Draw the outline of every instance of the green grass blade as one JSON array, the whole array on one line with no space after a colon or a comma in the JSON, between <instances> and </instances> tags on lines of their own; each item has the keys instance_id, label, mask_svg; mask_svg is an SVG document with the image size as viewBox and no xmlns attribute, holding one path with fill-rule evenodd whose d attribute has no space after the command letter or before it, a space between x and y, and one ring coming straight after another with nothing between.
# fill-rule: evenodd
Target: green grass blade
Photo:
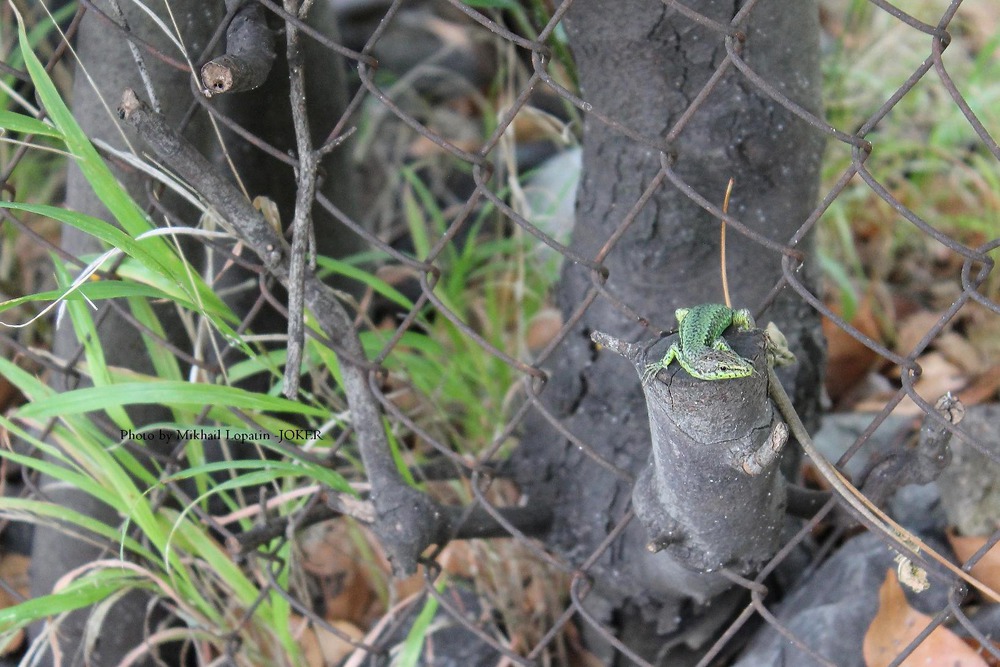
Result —
<instances>
[{"instance_id":1,"label":"green grass blade","mask_svg":"<svg viewBox=\"0 0 1000 667\"><path fill-rule=\"evenodd\" d=\"M270 619L270 625L277 635L289 660L295 664L304 664L303 648L292 635L291 618L291 605L289 599L272 589L269 596L272 615ZM291 569L287 564L295 557L287 540L276 555L278 561L286 564L276 574L275 578L278 585L284 590L289 590ZM304 617L300 622L305 623Z\"/></svg>"},{"instance_id":2,"label":"green grass blade","mask_svg":"<svg viewBox=\"0 0 1000 667\"><path fill-rule=\"evenodd\" d=\"M17 15L20 40L20 48L25 64L47 113L62 135L68 149L76 158L76 162L98 197L124 229L135 237L152 228L145 215L123 189L103 161L78 124L39 60L31 48L21 17ZM164 245L161 240L157 239L158 245Z\"/></svg>"},{"instance_id":3,"label":"green grass blade","mask_svg":"<svg viewBox=\"0 0 1000 667\"><path fill-rule=\"evenodd\" d=\"M164 509L165 514L174 514L175 541L178 547L203 559L209 571L213 573L213 577L224 583L234 595L235 600L247 607L255 602L259 592L255 583L249 580L231 556L214 539L207 535L203 526L187 520L177 521L176 513ZM270 605L267 601L258 608L261 614L270 615Z\"/></svg>"},{"instance_id":4,"label":"green grass blade","mask_svg":"<svg viewBox=\"0 0 1000 667\"><path fill-rule=\"evenodd\" d=\"M142 297L150 299L174 299L170 295L154 287L129 281L109 280L94 280L86 282L71 294L65 296L65 290L51 290L23 296L0 303L0 313L26 303L50 301L54 301L61 298L67 300L85 300L98 301L116 298L133 297Z\"/></svg>"},{"instance_id":5,"label":"green grass blade","mask_svg":"<svg viewBox=\"0 0 1000 667\"><path fill-rule=\"evenodd\" d=\"M6 518L38 524L45 524L45 518L63 524L70 524L107 540L111 543L122 544L120 530L116 527L110 526L91 517L78 512L72 508L36 500L19 498L3 497L0 500L0 516ZM160 560L132 537L126 537L123 543L125 548L139 557L154 562Z\"/></svg>"},{"instance_id":6,"label":"green grass blade","mask_svg":"<svg viewBox=\"0 0 1000 667\"><path fill-rule=\"evenodd\" d=\"M202 407L206 405L223 406L248 410L270 411L302 414L307 416L324 417L328 415L328 410L307 405L286 399L254 393L238 388L219 385L169 381L121 383L109 386L78 389L36 401L20 408L17 414L24 418L44 418L78 414L105 409L109 406L152 404L158 405L171 404Z\"/></svg>"},{"instance_id":7,"label":"green grass blade","mask_svg":"<svg viewBox=\"0 0 1000 667\"><path fill-rule=\"evenodd\" d=\"M266 373L276 380L280 380L282 376L281 369L287 358L287 349L277 349L263 352L228 366L226 376L230 384L236 384L254 375L261 373Z\"/></svg>"},{"instance_id":8,"label":"green grass blade","mask_svg":"<svg viewBox=\"0 0 1000 667\"><path fill-rule=\"evenodd\" d=\"M103 387L113 383L105 358L103 344L90 313L90 305L82 300L73 300L65 302L66 312L69 316L77 338L83 344L85 356L90 370L90 377L96 388ZM134 424L121 406L109 406L106 411L108 415L119 428L133 430ZM64 287L70 285L71 279L60 262L53 262L57 283Z\"/></svg>"},{"instance_id":9,"label":"green grass blade","mask_svg":"<svg viewBox=\"0 0 1000 667\"><path fill-rule=\"evenodd\" d=\"M0 207L41 215L73 227L118 249L152 270L167 278L175 285L179 284L177 277L161 259L171 256L177 259L161 237L151 237L138 241L117 227L99 218L82 213L50 205L19 202L0 201ZM212 293L211 298L201 301L214 312L224 312L228 310L217 296ZM187 291L182 288L182 293L190 301ZM157 247L154 241L163 247Z\"/></svg>"},{"instance_id":10,"label":"green grass blade","mask_svg":"<svg viewBox=\"0 0 1000 667\"><path fill-rule=\"evenodd\" d=\"M222 461L191 467L171 475L164 481L178 481L202 475L209 475L216 472L231 471L246 469L272 472L279 475L294 477L311 477L316 481L338 491L344 492L356 497L359 495L340 474L334 471L315 464L305 465L283 461L269 460L251 460Z\"/></svg>"},{"instance_id":11,"label":"green grass blade","mask_svg":"<svg viewBox=\"0 0 1000 667\"><path fill-rule=\"evenodd\" d=\"M423 212L429 214L433 231L440 235L444 233L447 227L445 218L436 198L414 169L410 167L403 167L401 171L404 178L411 185Z\"/></svg>"},{"instance_id":12,"label":"green grass blade","mask_svg":"<svg viewBox=\"0 0 1000 667\"><path fill-rule=\"evenodd\" d=\"M228 323L238 323L239 319L224 301L216 297L210 300L203 300L196 304L189 299L188 295L178 289L175 282L146 266L140 261L127 256L117 268L116 275L123 279L150 286L160 290L176 303L193 311L205 315L210 318L213 325L229 340L238 339L234 330L230 327Z\"/></svg>"},{"instance_id":13,"label":"green grass blade","mask_svg":"<svg viewBox=\"0 0 1000 667\"><path fill-rule=\"evenodd\" d=\"M40 135L58 138L63 138L58 129L49 124L42 121L26 115L0 109L0 129L26 134Z\"/></svg>"},{"instance_id":14,"label":"green grass blade","mask_svg":"<svg viewBox=\"0 0 1000 667\"><path fill-rule=\"evenodd\" d=\"M61 134L67 148L96 195L126 232L134 238L154 227L136 203L118 182L78 124L71 111L66 105L44 67L32 50L21 16L15 12L18 24L20 50L26 66L47 113ZM188 270L169 244L161 237L150 237L141 242L158 266L162 267L181 289L189 293L192 301L210 303L219 299L196 273Z\"/></svg>"},{"instance_id":15,"label":"green grass blade","mask_svg":"<svg viewBox=\"0 0 1000 667\"><path fill-rule=\"evenodd\" d=\"M357 281L370 288L375 292L397 305L408 310L414 306L413 302L396 289L373 274L343 261L319 255L317 262L320 267L331 272Z\"/></svg>"},{"instance_id":16,"label":"green grass blade","mask_svg":"<svg viewBox=\"0 0 1000 667\"><path fill-rule=\"evenodd\" d=\"M0 375L12 384L30 401L50 398L57 393L43 382L4 357L0 355Z\"/></svg>"},{"instance_id":17,"label":"green grass blade","mask_svg":"<svg viewBox=\"0 0 1000 667\"><path fill-rule=\"evenodd\" d=\"M75 580L58 592L25 601L17 605L0 610L0 632L6 632L18 627L23 627L36 620L57 615L92 605L127 586L135 586L140 580L132 574L103 570L100 576L88 576Z\"/></svg>"},{"instance_id":18,"label":"green grass blade","mask_svg":"<svg viewBox=\"0 0 1000 667\"><path fill-rule=\"evenodd\" d=\"M391 425L384 419L383 427L386 433L392 457L398 471L408 485L412 487L416 487L417 483L402 454L399 443L392 430Z\"/></svg>"},{"instance_id":19,"label":"green grass blade","mask_svg":"<svg viewBox=\"0 0 1000 667\"><path fill-rule=\"evenodd\" d=\"M403 209L410 237L414 246L414 254L417 259L423 260L428 256L430 249L430 241L428 235L427 222L425 216L414 195L412 188L404 188L402 193Z\"/></svg>"},{"instance_id":20,"label":"green grass blade","mask_svg":"<svg viewBox=\"0 0 1000 667\"><path fill-rule=\"evenodd\" d=\"M176 357L158 340L148 334L141 332L142 339L153 366L155 375L159 378L172 381L182 381L183 377ZM137 320L160 338L167 339L166 333L148 300L134 297L128 299L130 310ZM193 418L193 413L185 411L182 415L175 414L175 418L183 422L185 417Z\"/></svg>"},{"instance_id":21,"label":"green grass blade","mask_svg":"<svg viewBox=\"0 0 1000 667\"><path fill-rule=\"evenodd\" d=\"M19 454L12 451L0 451L0 457L41 473L57 480L61 481L110 505L115 506L117 498L105 489L92 478L77 469L42 459Z\"/></svg>"},{"instance_id":22,"label":"green grass blade","mask_svg":"<svg viewBox=\"0 0 1000 667\"><path fill-rule=\"evenodd\" d=\"M428 629L436 614L439 604L437 599L429 595L424 606L415 620L403 642L397 665L401 667L415 667L418 663L427 634ZM444 579L435 584L438 591L442 591L444 586Z\"/></svg>"}]
</instances>

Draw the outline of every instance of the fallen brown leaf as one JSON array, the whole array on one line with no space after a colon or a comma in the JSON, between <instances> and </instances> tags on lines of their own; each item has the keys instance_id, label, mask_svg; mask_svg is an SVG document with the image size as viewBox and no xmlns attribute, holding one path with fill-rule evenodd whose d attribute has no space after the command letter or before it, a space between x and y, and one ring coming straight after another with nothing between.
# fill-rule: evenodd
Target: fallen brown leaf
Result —
<instances>
[{"instance_id":1,"label":"fallen brown leaf","mask_svg":"<svg viewBox=\"0 0 1000 667\"><path fill-rule=\"evenodd\" d=\"M932 406L941 396L950 391L956 393L965 386L967 379L960 368L950 362L941 353L933 352L920 357L917 361L921 365L922 373L920 377L914 384L914 391ZM923 412L908 396L897 407L895 414L917 415Z\"/></svg>"},{"instance_id":2,"label":"fallen brown leaf","mask_svg":"<svg viewBox=\"0 0 1000 667\"><path fill-rule=\"evenodd\" d=\"M325 667L326 664L315 631L305 618L293 614L289 621L290 629L293 637L298 643L304 655L306 663L306 667Z\"/></svg>"},{"instance_id":3,"label":"fallen brown leaf","mask_svg":"<svg viewBox=\"0 0 1000 667\"><path fill-rule=\"evenodd\" d=\"M989 650L985 650L981 642L972 637L963 637L963 641L971 648L979 653L989 667L1000 667L1000 659L996 658ZM993 650L1000 650L1000 645L996 642L991 642Z\"/></svg>"},{"instance_id":4,"label":"fallen brown leaf","mask_svg":"<svg viewBox=\"0 0 1000 667\"><path fill-rule=\"evenodd\" d=\"M532 317L528 324L526 336L526 343L529 350L533 353L538 352L547 345L557 336L563 324L563 318L561 312L557 309L551 307L542 309Z\"/></svg>"},{"instance_id":5,"label":"fallen brown leaf","mask_svg":"<svg viewBox=\"0 0 1000 667\"><path fill-rule=\"evenodd\" d=\"M900 322L897 329L895 351L904 356L912 354L920 340L935 326L940 322L941 313L924 310L920 310L908 316Z\"/></svg>"},{"instance_id":6,"label":"fallen brown leaf","mask_svg":"<svg viewBox=\"0 0 1000 667\"><path fill-rule=\"evenodd\" d=\"M6 413L10 409L21 403L24 399L19 390L10 382L5 378L0 378L0 412Z\"/></svg>"},{"instance_id":7,"label":"fallen brown leaf","mask_svg":"<svg viewBox=\"0 0 1000 667\"><path fill-rule=\"evenodd\" d=\"M930 623L931 618L910 607L894 570L889 569L879 593L879 608L866 633L863 644L863 656L867 667L888 667L899 655ZM959 637L945 627L938 626L900 663L900 667L987 667L987 663Z\"/></svg>"},{"instance_id":8,"label":"fallen brown leaf","mask_svg":"<svg viewBox=\"0 0 1000 667\"><path fill-rule=\"evenodd\" d=\"M350 621L357 624L366 624L377 613L375 589L353 544L349 524L340 520L334 520L312 527L301 534L300 545L303 554L302 565L304 570L317 578L323 594L327 619Z\"/></svg>"},{"instance_id":9,"label":"fallen brown leaf","mask_svg":"<svg viewBox=\"0 0 1000 667\"><path fill-rule=\"evenodd\" d=\"M15 554L4 554L0 559L0 576L7 585L15 590L24 598L30 597L30 585L29 568L31 560L26 556ZM6 656L18 650L25 640L25 634L23 630L17 633L5 644L0 647L0 656ZM19 600L8 592L6 587L0 587L0 609L8 608L17 604Z\"/></svg>"},{"instance_id":10,"label":"fallen brown leaf","mask_svg":"<svg viewBox=\"0 0 1000 667\"><path fill-rule=\"evenodd\" d=\"M983 357L979 350L966 338L957 332L944 332L935 339L933 344L935 349L941 352L948 360L961 368L963 372L972 375L980 373L983 366Z\"/></svg>"},{"instance_id":11,"label":"fallen brown leaf","mask_svg":"<svg viewBox=\"0 0 1000 667\"><path fill-rule=\"evenodd\" d=\"M914 391L927 402L932 405L943 395L949 391L956 394L965 387L967 379L959 368L950 362L939 352L931 352L917 359L917 363L921 366L922 373L913 386ZM909 396L905 396L892 412L895 416L918 416L925 413ZM864 412L881 410L885 403L895 392L890 395L879 395L870 397L854 406L855 410Z\"/></svg>"},{"instance_id":12,"label":"fallen brown leaf","mask_svg":"<svg viewBox=\"0 0 1000 667\"><path fill-rule=\"evenodd\" d=\"M320 650L327 665L335 665L356 649L354 645L322 627L315 627L314 629ZM364 632L356 626L346 621L332 621L331 625L354 640L360 641L364 636Z\"/></svg>"},{"instance_id":13,"label":"fallen brown leaf","mask_svg":"<svg viewBox=\"0 0 1000 667\"><path fill-rule=\"evenodd\" d=\"M966 406L991 402L998 397L1000 390L1000 364L994 364L983 371L974 379L972 383L959 393L959 397Z\"/></svg>"},{"instance_id":14,"label":"fallen brown leaf","mask_svg":"<svg viewBox=\"0 0 1000 667\"><path fill-rule=\"evenodd\" d=\"M1000 544L994 546L971 567L971 575L995 590L1000 586ZM947 538L956 556L964 564L982 547L986 544L987 537L971 536L959 536L948 530ZM989 597L994 602L1000 603L1000 600Z\"/></svg>"},{"instance_id":15,"label":"fallen brown leaf","mask_svg":"<svg viewBox=\"0 0 1000 667\"><path fill-rule=\"evenodd\" d=\"M577 665L581 667L601 667L604 663L594 654L585 648L578 629L573 623L569 623L564 627L563 634L565 638L570 659L570 664Z\"/></svg>"},{"instance_id":16,"label":"fallen brown leaf","mask_svg":"<svg viewBox=\"0 0 1000 667\"><path fill-rule=\"evenodd\" d=\"M457 540L448 543L442 551L437 560L444 572L455 577L467 579L472 579L477 571L476 560L472 545L469 541Z\"/></svg>"},{"instance_id":17,"label":"fallen brown leaf","mask_svg":"<svg viewBox=\"0 0 1000 667\"><path fill-rule=\"evenodd\" d=\"M827 341L828 355L825 385L828 393L835 404L853 387L860 383L875 366L879 358L877 354L826 318L822 319L822 329ZM877 341L881 340L881 334L872 310L871 297L865 297L858 305L857 311L849 323L862 333Z\"/></svg>"},{"instance_id":18,"label":"fallen brown leaf","mask_svg":"<svg viewBox=\"0 0 1000 667\"><path fill-rule=\"evenodd\" d=\"M990 310L978 303L970 303L963 310L963 320L966 336L970 343L977 349L984 359L985 364L993 365L1000 362L1000 319Z\"/></svg>"}]
</instances>

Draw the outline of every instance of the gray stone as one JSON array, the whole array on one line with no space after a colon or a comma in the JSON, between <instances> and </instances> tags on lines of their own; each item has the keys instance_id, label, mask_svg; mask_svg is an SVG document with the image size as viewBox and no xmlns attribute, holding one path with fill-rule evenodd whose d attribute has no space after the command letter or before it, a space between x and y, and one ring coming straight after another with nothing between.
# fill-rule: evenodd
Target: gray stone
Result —
<instances>
[{"instance_id":1,"label":"gray stone","mask_svg":"<svg viewBox=\"0 0 1000 667\"><path fill-rule=\"evenodd\" d=\"M811 576L807 578L773 611L781 623L808 648L826 660L841 667L863 667L862 644L865 633L878 608L878 593L888 570L896 568L893 551L874 535L866 534L850 540ZM821 664L812 655L793 645L772 626L768 625L758 632L736 665L740 667L780 666L805 667ZM933 615L946 606L948 589L942 583L934 582L928 591L918 594L906 591L910 604L923 613ZM939 551L944 548L938 543L922 536L923 540Z\"/></svg>"}]
</instances>

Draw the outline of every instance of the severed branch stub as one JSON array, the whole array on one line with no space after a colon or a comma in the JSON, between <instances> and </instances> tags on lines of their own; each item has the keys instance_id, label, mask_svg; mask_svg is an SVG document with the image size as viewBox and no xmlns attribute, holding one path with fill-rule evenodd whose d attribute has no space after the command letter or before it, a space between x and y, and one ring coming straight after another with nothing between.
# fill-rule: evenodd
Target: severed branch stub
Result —
<instances>
[{"instance_id":1,"label":"severed branch stub","mask_svg":"<svg viewBox=\"0 0 1000 667\"><path fill-rule=\"evenodd\" d=\"M651 441L650 457L637 476L632 496L636 517L648 532L647 550L671 558L690 569L706 572L725 567L745 574L756 571L770 559L779 546L785 510L785 484L776 464L787 437L787 427L777 417L768 396L767 358L763 332L757 330L726 336L735 351L755 365L750 377L707 381L694 378L673 363L643 387L649 414ZM591 340L631 361L635 368L638 382L650 363L660 360L676 337L669 337L644 344L629 343L596 331Z\"/></svg>"},{"instance_id":2,"label":"severed branch stub","mask_svg":"<svg viewBox=\"0 0 1000 667\"><path fill-rule=\"evenodd\" d=\"M269 74L275 58L275 40L273 32L267 25L265 12L262 6L256 2L245 2L232 19L226 34L226 53L201 66L201 78L206 94L235 93L254 89L263 84ZM227 0L226 5L228 9L245 0Z\"/></svg>"}]
</instances>

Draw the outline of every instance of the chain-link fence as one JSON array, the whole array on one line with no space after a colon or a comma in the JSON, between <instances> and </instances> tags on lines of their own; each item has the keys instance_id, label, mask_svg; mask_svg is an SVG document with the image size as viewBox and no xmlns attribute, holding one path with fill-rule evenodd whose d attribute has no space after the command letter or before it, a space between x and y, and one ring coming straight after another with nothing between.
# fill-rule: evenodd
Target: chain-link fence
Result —
<instances>
[{"instance_id":1,"label":"chain-link fence","mask_svg":"<svg viewBox=\"0 0 1000 667\"><path fill-rule=\"evenodd\" d=\"M296 645L305 664L650 664L858 664L864 636L866 664L901 664L908 655L954 657L939 634L948 625L991 661L999 659L985 569L972 568L1000 538L993 520L965 566L986 589L972 587L914 545L916 532L934 547L936 497L921 510L893 506L906 531L888 526L867 544L835 509L848 504L839 489L795 492L806 520L789 521L766 562L714 571L714 590L633 604L615 594L624 533L639 520L626 501L616 498L575 549L549 525L561 498L524 479L524 433L540 423L596 473L630 486L642 465L563 421L557 378L580 372L559 356L595 307L654 331L672 321L621 286L606 262L662 190L679 193L707 218L728 220L729 244L764 252L779 281L762 287L766 306L788 292L826 319L837 379L858 363L888 379L874 411L830 452L842 467L864 458L852 477L880 505L905 483L934 479L955 451L956 486L980 485L988 497L998 456L991 411L958 425L932 408L943 386L920 381L955 366L924 367L973 347L975 361L949 389L968 404L996 400L998 284L990 254L997 248L997 147L988 84L997 11L925 3L915 15L885 2L823 4L816 54L786 54L787 63L823 57L827 117L793 85L753 69L755 49L799 41L766 32L767 2L747 2L727 21L715 5L646 2L675 38L711 41L710 74L659 134L646 134L631 114L641 103L595 106L574 61L574 3L241 2L220 8L154 9L157 21L145 24L129 3L90 3L55 11L63 40L40 8L13 2L1 11L5 110L52 122L46 129L6 116L0 179L4 194L3 298L52 291L47 301L8 302L4 322L26 323L86 271L80 292L101 305L89 321L81 299L67 301L62 345L49 317L0 333L8 367L5 408L21 431L6 434L7 551L28 550L18 520L79 534L86 523L16 503L39 499L87 513L45 479L60 475L23 457L66 463L41 444L51 440L65 451L84 414L112 453L127 452L142 497L180 526L179 509L206 526L202 535L170 531L175 558L198 565L202 590L218 591L216 613L187 607L178 582L134 555L158 546L140 517L96 511L92 558L106 564L128 548L141 587L167 603L141 603L140 635L126 662L165 650L198 664L284 664ZM127 45L136 90L118 109L125 141L100 130L96 148L156 225L210 230L156 251L189 258L226 304L202 303L139 270L156 264L129 240L31 204L58 203L66 188L58 164L70 152L92 191L101 177L53 104L23 48L38 55L52 87L67 96L76 69L77 119L93 138L83 113L110 115L120 97L81 108L80 73L94 66L93 86L106 90L96 59L75 65L69 45L88 20L92 31L80 37ZM693 179L676 142L734 86L828 145L819 200L778 239ZM577 175L586 189L596 166L575 144L596 126L649 153L656 167L642 174L617 173L624 197L597 242L570 243ZM888 286L935 304L895 337L885 335L889 294L849 292L864 279ZM930 575L932 595L913 601L930 619L916 623L882 580L888 562L904 582ZM907 416L928 413L923 444L870 449L891 428L911 434L914 422L893 420L902 405ZM572 304L551 297L570 265L590 282ZM778 165L809 142L785 144L780 132L758 145ZM235 394L169 397L180 383L237 386ZM928 437L937 450L925 480L898 451L926 451ZM133 368L124 349L110 349L102 373L94 347L125 346L130 338L147 351ZM91 652L100 644L84 623L79 634L55 652ZM250 589L227 601L225 567L240 567ZM121 408L146 403L173 406L145 423ZM646 58L610 43L600 58L616 64ZM263 637L264 614L291 619L291 631ZM62 590L88 569L57 568L48 581ZM621 362L633 394L608 394L607 405L638 398L639 377ZM71 395L76 403L59 403L15 368ZM700 625L657 621L652 609L706 620ZM38 611L61 633L61 613L99 601ZM143 234L118 215L127 205L101 198L132 238ZM282 390L306 407L280 421ZM894 605L901 612L876 633L872 615ZM248 459L267 462L253 479L232 472ZM800 410L816 410L816 386L797 392ZM901 255L916 257L905 280L890 275ZM189 90L157 90L162 69ZM794 347L802 365L821 365L820 354ZM16 601L27 593L9 574L3 586ZM62 229L103 243L73 246ZM77 460L80 479L109 483ZM265 85L269 73L287 86L281 98ZM853 561L879 577L847 576ZM131 396L85 392L125 385ZM306 307L306 331L286 323ZM191 545L212 540L218 561ZM922 188L943 193L931 204L917 197ZM717 260L695 281L716 281ZM275 51L292 72L270 70ZM893 85L870 82L882 65ZM14 7L20 7L27 31L18 36ZM843 656L833 635L857 644ZM856 597L860 616L837 606ZM839 610L824 617L809 599ZM808 245L822 224L819 255ZM33 569L43 567L36 535ZM275 139L275 115L288 131ZM646 618L643 637L630 616ZM631 408L602 418L626 420ZM848 388L831 389L846 405ZM188 486L185 469L203 476Z\"/></svg>"}]
</instances>

